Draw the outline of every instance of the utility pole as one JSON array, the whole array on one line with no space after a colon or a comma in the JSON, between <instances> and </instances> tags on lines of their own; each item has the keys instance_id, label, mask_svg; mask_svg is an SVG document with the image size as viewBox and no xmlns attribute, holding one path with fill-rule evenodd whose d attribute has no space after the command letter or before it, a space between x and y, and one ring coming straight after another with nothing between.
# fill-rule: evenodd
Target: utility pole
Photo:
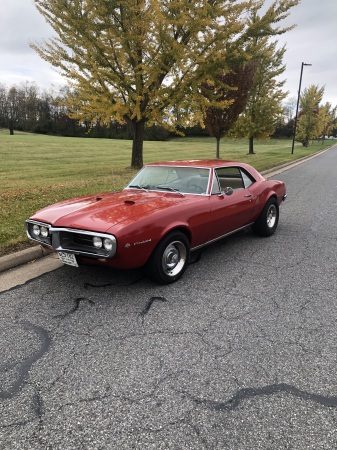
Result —
<instances>
[{"instance_id":1,"label":"utility pole","mask_svg":"<svg viewBox=\"0 0 337 450\"><path fill-rule=\"evenodd\" d=\"M298 116L298 112L300 99L301 87L303 71L303 66L310 66L313 64L309 64L302 62L301 66L301 70L300 77L298 94L296 112L295 119L294 132L292 145L292 149L291 154L295 153L294 152L294 148L296 133L297 124Z\"/></svg>"}]
</instances>

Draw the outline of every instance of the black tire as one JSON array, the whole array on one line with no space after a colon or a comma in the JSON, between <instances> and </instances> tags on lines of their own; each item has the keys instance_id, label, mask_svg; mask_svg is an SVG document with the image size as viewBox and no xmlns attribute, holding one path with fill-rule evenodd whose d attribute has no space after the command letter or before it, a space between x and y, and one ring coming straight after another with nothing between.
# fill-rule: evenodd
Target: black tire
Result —
<instances>
[{"instance_id":1,"label":"black tire","mask_svg":"<svg viewBox=\"0 0 337 450\"><path fill-rule=\"evenodd\" d=\"M258 219L252 226L252 230L255 234L260 236L267 237L273 235L278 225L279 217L279 207L276 199L274 198L269 199L264 208Z\"/></svg>"},{"instance_id":2,"label":"black tire","mask_svg":"<svg viewBox=\"0 0 337 450\"><path fill-rule=\"evenodd\" d=\"M148 261L147 268L148 275L155 281L161 284L169 284L178 280L183 274L186 269L189 260L190 250L189 239L181 232L178 231L170 233L161 240Z\"/></svg>"}]
</instances>

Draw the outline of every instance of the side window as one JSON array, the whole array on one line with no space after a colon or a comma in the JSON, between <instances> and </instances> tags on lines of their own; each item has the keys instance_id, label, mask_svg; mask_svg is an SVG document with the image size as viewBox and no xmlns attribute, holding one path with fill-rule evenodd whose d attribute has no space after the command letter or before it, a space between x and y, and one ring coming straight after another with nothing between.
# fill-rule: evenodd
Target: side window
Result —
<instances>
[{"instance_id":1,"label":"side window","mask_svg":"<svg viewBox=\"0 0 337 450\"><path fill-rule=\"evenodd\" d=\"M241 173L240 169L237 167L223 167L215 170L221 187L222 192L227 187L231 187L233 190L238 189L242 189L245 187L243 179Z\"/></svg>"},{"instance_id":2,"label":"side window","mask_svg":"<svg viewBox=\"0 0 337 450\"><path fill-rule=\"evenodd\" d=\"M245 171L241 169L241 173L244 185L245 188L249 188L255 181L251 176L251 175L246 172Z\"/></svg>"},{"instance_id":3,"label":"side window","mask_svg":"<svg viewBox=\"0 0 337 450\"><path fill-rule=\"evenodd\" d=\"M215 194L220 194L220 192L221 192L219 183L217 175L215 170L215 172L213 178L211 193L212 195Z\"/></svg>"}]
</instances>

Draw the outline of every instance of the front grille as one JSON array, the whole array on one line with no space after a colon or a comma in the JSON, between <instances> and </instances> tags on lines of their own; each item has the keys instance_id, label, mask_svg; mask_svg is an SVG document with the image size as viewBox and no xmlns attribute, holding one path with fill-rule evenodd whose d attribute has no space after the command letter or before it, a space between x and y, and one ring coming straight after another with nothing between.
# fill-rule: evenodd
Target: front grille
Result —
<instances>
[{"instance_id":1,"label":"front grille","mask_svg":"<svg viewBox=\"0 0 337 450\"><path fill-rule=\"evenodd\" d=\"M109 235L109 236L98 233L90 232L82 231L84 232L73 231L70 229L59 229L61 230L56 229L52 229L52 239L53 247L57 250L62 250L69 251L73 252L77 254L81 254L90 256L103 257L111 257L115 252L112 254L103 248L99 249L93 245L93 237L96 236L104 238L108 237L113 240L113 236Z\"/></svg>"},{"instance_id":2,"label":"front grille","mask_svg":"<svg viewBox=\"0 0 337 450\"><path fill-rule=\"evenodd\" d=\"M30 239L53 248L57 251L67 251L75 254L80 255L98 258L110 258L115 255L117 248L116 238L112 235L103 233L67 228L63 228L53 227L48 224L32 220L27 220L26 223L27 234ZM113 242L112 248L110 251L103 248L96 248L93 244L93 238L96 237L101 238L103 243L106 238ZM33 230L34 225L48 228L49 233L48 237L44 238L40 236L34 235Z\"/></svg>"}]
</instances>

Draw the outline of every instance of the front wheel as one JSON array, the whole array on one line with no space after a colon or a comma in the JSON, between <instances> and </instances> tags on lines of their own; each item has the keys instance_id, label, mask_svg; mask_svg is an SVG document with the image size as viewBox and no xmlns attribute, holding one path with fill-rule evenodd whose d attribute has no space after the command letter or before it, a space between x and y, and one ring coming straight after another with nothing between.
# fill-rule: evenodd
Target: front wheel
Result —
<instances>
[{"instance_id":1,"label":"front wheel","mask_svg":"<svg viewBox=\"0 0 337 450\"><path fill-rule=\"evenodd\" d=\"M188 263L190 251L189 242L185 234L178 232L173 232L164 237L152 254L147 265L147 268L149 276L156 281L162 284L167 284L172 283L180 278L186 269Z\"/></svg>"},{"instance_id":2,"label":"front wheel","mask_svg":"<svg viewBox=\"0 0 337 450\"><path fill-rule=\"evenodd\" d=\"M260 236L268 237L272 235L275 231L277 227L279 218L279 207L276 198L271 198L266 204L261 214L256 222L252 226L252 231L256 234Z\"/></svg>"}]
</instances>

